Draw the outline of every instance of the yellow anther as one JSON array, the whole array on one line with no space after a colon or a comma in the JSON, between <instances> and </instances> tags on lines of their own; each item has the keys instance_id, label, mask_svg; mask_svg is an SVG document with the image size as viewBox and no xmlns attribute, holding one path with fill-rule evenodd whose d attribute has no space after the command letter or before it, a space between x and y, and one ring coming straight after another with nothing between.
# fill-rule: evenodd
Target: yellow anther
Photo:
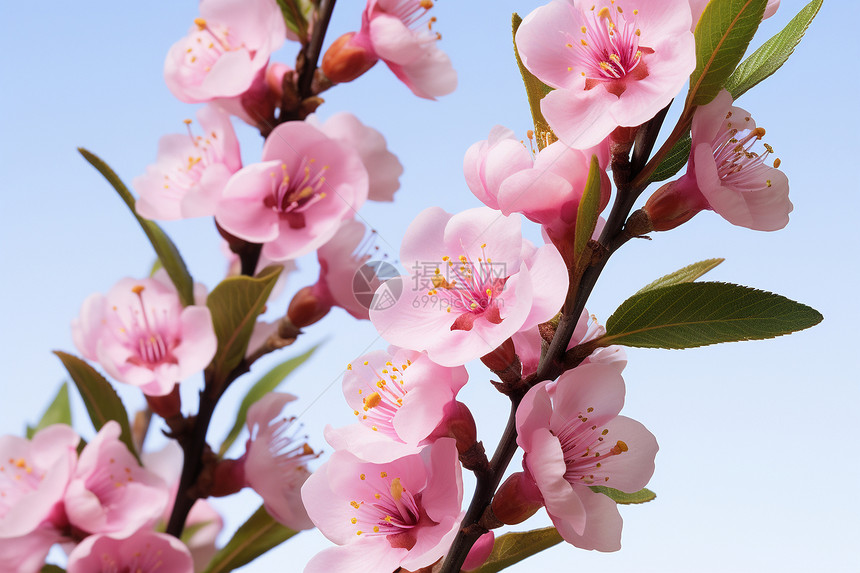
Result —
<instances>
[{"instance_id":1,"label":"yellow anther","mask_svg":"<svg viewBox=\"0 0 860 573\"><path fill-rule=\"evenodd\" d=\"M366 474L362 474L364 473L360 474L359 478L361 479L359 480L366 480Z\"/></svg>"},{"instance_id":2,"label":"yellow anther","mask_svg":"<svg viewBox=\"0 0 860 573\"><path fill-rule=\"evenodd\" d=\"M134 294L139 295L143 292L145 287L142 285L135 285L131 290Z\"/></svg>"},{"instance_id":3,"label":"yellow anther","mask_svg":"<svg viewBox=\"0 0 860 573\"><path fill-rule=\"evenodd\" d=\"M426 10L427 10L431 9L434 5L432 1L433 0L420 0L420 3L419 1L420 6Z\"/></svg>"},{"instance_id":4,"label":"yellow anther","mask_svg":"<svg viewBox=\"0 0 860 573\"><path fill-rule=\"evenodd\" d=\"M383 471L379 473L381 478L386 478L388 474L384 471Z\"/></svg>"},{"instance_id":5,"label":"yellow anther","mask_svg":"<svg viewBox=\"0 0 860 573\"><path fill-rule=\"evenodd\" d=\"M776 168L777 168L781 165L781 161L780 158L776 158L773 163L773 167Z\"/></svg>"},{"instance_id":6,"label":"yellow anther","mask_svg":"<svg viewBox=\"0 0 860 573\"><path fill-rule=\"evenodd\" d=\"M394 500L398 502L401 498L404 491L399 478L395 478L391 483L390 487L390 491Z\"/></svg>"},{"instance_id":7,"label":"yellow anther","mask_svg":"<svg viewBox=\"0 0 860 573\"><path fill-rule=\"evenodd\" d=\"M199 30L204 30L207 26L207 21L204 19L199 17L194 20L194 24L198 27Z\"/></svg>"},{"instance_id":8,"label":"yellow anther","mask_svg":"<svg viewBox=\"0 0 860 573\"><path fill-rule=\"evenodd\" d=\"M376 406L381 402L381 397L379 393L374 392L368 396L364 399L364 407L365 411L371 409Z\"/></svg>"}]
</instances>

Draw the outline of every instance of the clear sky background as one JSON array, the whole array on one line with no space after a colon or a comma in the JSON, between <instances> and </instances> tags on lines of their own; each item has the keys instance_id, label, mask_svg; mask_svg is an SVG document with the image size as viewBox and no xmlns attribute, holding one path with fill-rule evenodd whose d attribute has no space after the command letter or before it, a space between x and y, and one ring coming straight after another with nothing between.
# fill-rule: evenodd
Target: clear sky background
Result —
<instances>
[{"instance_id":1,"label":"clear sky background","mask_svg":"<svg viewBox=\"0 0 860 573\"><path fill-rule=\"evenodd\" d=\"M856 152L851 143L860 129L857 110L858 70L848 27L860 17L856 2L828 0L789 64L738 101L764 128L790 179L794 210L788 228L772 234L734 227L707 211L673 232L656 235L653 241L632 241L610 262L587 308L603 321L628 296L655 278L697 260L722 256L728 260L707 277L774 291L817 308L826 318L818 327L785 338L680 351L628 350L626 415L640 420L656 435L661 447L650 488L659 494L654 503L621 508L625 521L621 552L601 555L561 544L509 571L857 571L860 567L857 487L860 482L857 414L860 403L857 368L858 184ZM196 109L173 99L162 80L164 54L197 17L196 2L3 2L0 23L0 130L0 251L2 255L0 361L0 432L19 434L38 418L66 374L50 349L74 350L68 326L90 292L105 292L122 276L144 277L155 255L113 191L74 149L83 145L104 158L129 183L154 160L159 136L180 131ZM510 12L528 13L541 3L525 0L440 0L435 10L442 41L460 75L459 90L435 103L417 99L381 63L359 80L326 93L322 117L347 109L382 132L406 168L394 205L368 205L361 213L379 231L380 247L395 258L403 232L416 213L434 204L453 212L479 205L462 178L462 153L499 122L523 136L531 121L511 50ZM369 348L385 347L370 323L357 324L337 309L290 348L255 366L249 379L237 383L218 410L210 441L219 444L245 388L275 363L324 340L323 348L283 388L302 397L289 412L299 416L313 445L326 449L320 432L326 423L343 426L353 418L339 388L344 365ZM224 274L225 264L211 219L164 224L182 251L194 277L212 288ZM478 364L460 398L474 408L482 441L492 451L507 416L507 400L490 387L486 370ZM255 572L295 571L328 543L318 532L306 532L242 571ZM254 493L218 501L228 514L224 540L260 504ZM358 27L362 1L340 0L327 41ZM316 280L316 261L306 257L272 311L284 311L291 292ZM757 44L779 31L806 2L785 0L776 16L763 23ZM255 130L237 123L245 163L258 161L262 142ZM86 437L93 433L79 399L74 395L75 424ZM293 63L296 48L286 45L273 59ZM143 404L134 391L121 391L130 408ZM549 524L543 512L517 530ZM200 380L188 380L183 392L192 397Z\"/></svg>"}]
</instances>

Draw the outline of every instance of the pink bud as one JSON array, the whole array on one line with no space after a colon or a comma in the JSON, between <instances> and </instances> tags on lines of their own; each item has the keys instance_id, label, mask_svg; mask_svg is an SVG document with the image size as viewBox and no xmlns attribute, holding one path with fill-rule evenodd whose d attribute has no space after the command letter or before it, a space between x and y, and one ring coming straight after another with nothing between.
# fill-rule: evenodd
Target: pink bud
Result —
<instances>
[{"instance_id":1,"label":"pink bud","mask_svg":"<svg viewBox=\"0 0 860 573\"><path fill-rule=\"evenodd\" d=\"M664 231L672 229L688 221L700 211L708 207L707 202L703 203L703 198L700 194L688 193L682 186L678 184L680 180L665 184L650 197L643 209L649 215L654 231Z\"/></svg>"},{"instance_id":2,"label":"pink bud","mask_svg":"<svg viewBox=\"0 0 860 573\"><path fill-rule=\"evenodd\" d=\"M268 88L279 101L283 98L283 81L287 73L292 72L291 68L285 64L278 62L276 62L269 65L265 74L265 80Z\"/></svg>"},{"instance_id":3,"label":"pink bud","mask_svg":"<svg viewBox=\"0 0 860 573\"><path fill-rule=\"evenodd\" d=\"M331 305L323 301L314 293L314 289L310 286L306 286L298 291L291 301L287 313L288 317L292 324L298 328L303 328L315 323L323 318L331 310Z\"/></svg>"},{"instance_id":4,"label":"pink bud","mask_svg":"<svg viewBox=\"0 0 860 573\"><path fill-rule=\"evenodd\" d=\"M499 488L492 501L492 510L496 517L502 522L509 525L514 525L526 520L543 506L542 497L533 479L522 472L518 472L511 475Z\"/></svg>"},{"instance_id":5,"label":"pink bud","mask_svg":"<svg viewBox=\"0 0 860 573\"><path fill-rule=\"evenodd\" d=\"M431 438L436 439L443 437L451 437L455 439L458 451L461 455L466 452L477 442L477 431L474 419L468 407L464 404L456 400L452 400L443 408L443 419L431 435Z\"/></svg>"},{"instance_id":6,"label":"pink bud","mask_svg":"<svg viewBox=\"0 0 860 573\"><path fill-rule=\"evenodd\" d=\"M519 371L519 361L516 354L513 340L509 338L495 349L481 358L481 360L488 368L494 372L504 372L511 368Z\"/></svg>"},{"instance_id":7,"label":"pink bud","mask_svg":"<svg viewBox=\"0 0 860 573\"><path fill-rule=\"evenodd\" d=\"M479 537L470 550L462 567L462 571L471 571L477 569L483 565L489 557L494 545L495 537L494 533L490 531Z\"/></svg>"},{"instance_id":8,"label":"pink bud","mask_svg":"<svg viewBox=\"0 0 860 573\"><path fill-rule=\"evenodd\" d=\"M357 32L350 32L339 37L329 48L323 57L322 68L326 76L334 83L342 83L352 81L366 72L375 65L378 59L372 48L354 40Z\"/></svg>"},{"instance_id":9,"label":"pink bud","mask_svg":"<svg viewBox=\"0 0 860 573\"><path fill-rule=\"evenodd\" d=\"M238 492L245 487L246 482L245 471L245 462L244 457L240 459L225 459L218 462L214 470L214 478L210 494L214 497L221 497L234 494Z\"/></svg>"}]
</instances>

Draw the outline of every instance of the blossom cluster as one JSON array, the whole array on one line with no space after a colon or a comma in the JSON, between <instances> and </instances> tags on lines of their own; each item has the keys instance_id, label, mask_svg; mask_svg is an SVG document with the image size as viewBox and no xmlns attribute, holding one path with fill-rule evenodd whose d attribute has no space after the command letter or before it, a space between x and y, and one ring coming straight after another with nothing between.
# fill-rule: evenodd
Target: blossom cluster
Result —
<instances>
[{"instance_id":1,"label":"blossom cluster","mask_svg":"<svg viewBox=\"0 0 860 573\"><path fill-rule=\"evenodd\" d=\"M275 270L264 304L273 302L297 259L314 254L320 267L317 281L296 291L277 322L257 322L263 303L224 310L202 284L180 284L177 259L145 278L122 278L106 293L86 298L71 333L82 358L97 364L114 381L138 388L148 403L142 429L95 415L97 434L87 443L67 424L48 424L28 438L0 437L0 569L35 573L56 544L67 553L69 573L100 571L201 572L211 561L222 519L205 500L251 488L261 497L263 514L292 531L317 527L334 545L313 556L304 571L418 571L455 555L444 571L478 569L491 554L496 526L518 524L543 508L564 541L586 550L615 551L621 547L622 522L615 497L643 491L654 471L658 440L639 422L624 416L626 353L605 341L607 330L584 310L591 287L582 278L632 236L673 229L708 209L735 225L768 232L786 226L791 208L786 177L759 127L724 88L705 105L683 105L691 149L684 174L660 187L628 221L613 221L622 186L633 187L629 154L649 123L676 99L697 65L695 31L706 4L698 0L553 0L531 12L515 29L515 48L526 72L545 92L537 105L550 130L526 143L501 124L465 151L462 167L465 184L483 205L454 214L433 206L416 215L401 242L398 274L372 257L374 235L357 215L367 201L393 202L403 168L381 133L344 111L323 119L315 113L325 89L357 79L381 60L419 98L434 99L454 91L458 79L448 56L439 48L432 0L367 0L355 30L333 41L319 63L307 61L312 43L319 53L327 20L317 4L297 0L199 0L199 16L168 52L163 75L172 94L182 102L203 104L185 132L162 137L155 162L134 180L137 216L150 221L213 217L230 262L225 282L264 281ZM231 382L247 373L258 358L291 343L335 307L372 324L390 347L365 353L347 365L341 388L356 423L343 427L326 426L324 436L333 452L312 472L319 455L284 409L296 395L250 390L234 429L248 431L241 456L226 459L234 436L217 453L205 442L212 412ZM457 399L475 359L486 365L514 406L505 440L522 450L522 469L502 476L510 460L488 462L470 407ZM463 469L498 485L478 516L464 506ZM265 140L258 162L243 164L233 117L259 129ZM156 453L142 447L151 414L162 417L172 442ZM203 378L198 415L184 412L178 385L196 374ZM301 49L295 70L271 58L288 39ZM523 226L539 225L542 245L526 239ZM85 371L98 382L102 376L82 360L77 372ZM772 15L780 2L771 1L762 16Z\"/></svg>"}]
</instances>

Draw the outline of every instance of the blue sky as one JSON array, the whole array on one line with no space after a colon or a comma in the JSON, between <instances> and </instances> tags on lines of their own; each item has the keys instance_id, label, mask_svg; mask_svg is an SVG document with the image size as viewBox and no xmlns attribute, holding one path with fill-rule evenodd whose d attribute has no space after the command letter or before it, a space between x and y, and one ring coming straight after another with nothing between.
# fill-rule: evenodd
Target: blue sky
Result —
<instances>
[{"instance_id":1,"label":"blue sky","mask_svg":"<svg viewBox=\"0 0 860 573\"><path fill-rule=\"evenodd\" d=\"M860 16L856 4L829 0L787 66L738 101L765 129L790 179L794 211L786 230L760 234L730 225L705 212L675 231L628 244L608 265L587 308L603 321L628 296L653 279L695 261L718 256L728 259L708 277L774 291L819 309L826 320L814 329L779 339L681 351L629 350L626 414L643 422L657 437L661 447L651 488L659 494L655 503L621 509L626 522L620 553L600 555L561 545L511 570L666 571L851 571L860 567L856 547L860 506L852 490L860 480L856 411L860 402L856 355L858 265L855 217L860 189L851 141L860 130L856 105L858 68L845 29ZM196 17L196 2L43 4L2 0L0 115L0 195L3 319L0 431L20 434L25 423L35 421L65 375L50 349L74 350L67 326L88 294L105 291L122 276L144 276L154 255L123 204L74 149L83 145L104 158L128 183L154 160L158 137L182 130L196 108L174 100L162 81L163 56ZM522 0L440 0L436 10L443 43L460 75L459 90L435 103L417 99L380 64L358 81L328 91L321 116L347 109L384 133L406 170L394 205L369 205L361 213L379 231L380 247L396 258L400 237L416 213L434 204L453 212L479 205L462 180L462 152L500 122L521 135L530 127L527 105L511 53L510 12L527 13L541 3ZM344 425L352 416L340 393L340 375L345 364L369 348L384 347L370 324L357 324L337 310L279 357L287 358L323 340L323 348L284 388L302 397L294 410L318 447L324 424ZM164 224L184 254L194 277L212 288L223 275L224 264L211 220ZM480 437L491 450L508 414L505 399L491 388L485 371L476 366L461 399L475 407ZM243 571L284 571L283 562L303 563L328 542L310 531ZM274 356L228 394L209 439L217 444L244 389L278 359ZM336 9L329 40L358 27L361 2L341 0ZM259 504L251 493L221 502L233 529ZM779 30L806 2L783 0L779 13L761 26L759 43ZM251 128L237 124L246 164L258 160L261 140ZM316 280L313 258L303 260L287 287L293 291ZM87 436L92 430L76 397L76 425ZM287 45L273 58L290 64L295 49ZM123 390L127 405L140 406L139 396ZM516 529L547 524L543 515ZM190 397L199 381L189 380L184 391ZM271 305L283 310L289 299Z\"/></svg>"}]
</instances>

